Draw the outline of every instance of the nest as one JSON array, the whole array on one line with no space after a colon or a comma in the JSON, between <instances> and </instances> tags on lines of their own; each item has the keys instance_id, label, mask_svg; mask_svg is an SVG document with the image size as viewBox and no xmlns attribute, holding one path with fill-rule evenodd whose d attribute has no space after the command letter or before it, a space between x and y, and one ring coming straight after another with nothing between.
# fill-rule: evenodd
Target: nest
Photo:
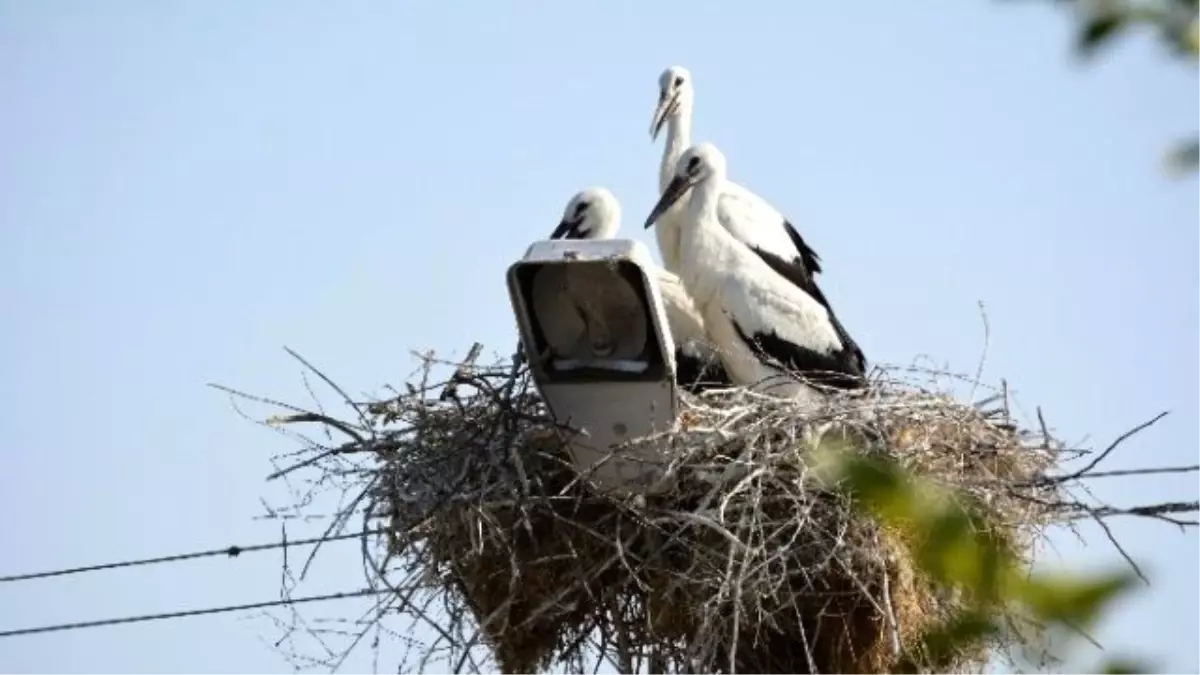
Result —
<instances>
[{"instance_id":1,"label":"nest","mask_svg":"<svg viewBox=\"0 0 1200 675\"><path fill-rule=\"evenodd\" d=\"M683 397L680 430L637 442L655 445L669 462L665 469L675 483L665 494L624 498L603 494L571 464L561 439L570 434L551 419L525 377L502 368L470 375L442 402L404 396L372 408L386 423L405 430L395 451L380 455L378 500L393 554L418 558L430 582L463 599L504 673L538 672L556 660L570 662L589 646L654 661L654 672L887 673L923 631L956 610L956 600L917 574L904 537L854 513L848 501L811 478L807 458L815 428L857 439L851 446L886 453L917 473L963 491L985 506L986 523L1014 550L1027 556L1049 518L1057 484L1042 480L1058 460L1058 449L1043 437L1018 431L1002 406L988 411L896 378L876 377L868 395L833 397L821 415L798 418L791 403L737 389ZM924 665L934 672L958 671L983 664L989 644Z\"/></svg>"},{"instance_id":2,"label":"nest","mask_svg":"<svg viewBox=\"0 0 1200 675\"><path fill-rule=\"evenodd\" d=\"M1100 514L1067 493L1087 471L1064 475L1059 463L1083 454L1053 440L1043 422L1037 432L1020 428L1009 411L1006 390L970 406L949 395L945 372L877 368L867 393L834 395L819 414L799 417L792 403L737 389L682 396L679 429L637 442L630 452L652 444L662 455L672 488L661 494L620 497L603 493L570 461L562 440L573 431L552 420L526 373L509 362L485 369L462 363L449 383L432 383L435 362L427 360L418 382L389 400L354 404L359 420L351 423L300 410L274 422L321 422L353 438L343 445L310 444L307 457L277 475L301 469L321 473L318 484L337 474L366 486L336 521L343 528L352 513L364 514L364 531L383 535L378 550L363 546L375 584L395 595L392 610L422 619L436 637L409 670L422 670L432 657L445 660L439 671L487 670L476 657L483 648L506 673L591 670L584 659L605 659L620 672L893 673L902 655L926 655L921 671L960 672L980 669L996 649L1020 645L1031 627L1014 614L1009 625L1015 629L951 653L923 650L919 638L961 608L958 596L921 575L906 536L863 515L813 475L810 450L822 438L850 439L845 451L883 453L920 476L969 496L993 537L1029 564L1047 525ZM1192 504L1126 511L1146 516L1196 508Z\"/></svg>"}]
</instances>

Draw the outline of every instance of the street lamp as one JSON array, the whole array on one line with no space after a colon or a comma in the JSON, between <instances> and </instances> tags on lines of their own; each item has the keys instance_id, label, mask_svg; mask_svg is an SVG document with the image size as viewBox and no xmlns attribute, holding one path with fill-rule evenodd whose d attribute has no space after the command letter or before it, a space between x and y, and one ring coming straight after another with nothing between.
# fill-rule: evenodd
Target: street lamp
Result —
<instances>
[{"instance_id":1,"label":"street lamp","mask_svg":"<svg viewBox=\"0 0 1200 675\"><path fill-rule=\"evenodd\" d=\"M525 354L538 389L557 420L584 433L572 434L566 439L574 464L602 489L621 493L647 493L667 489L658 478L665 463L663 455L649 448L612 452L613 445L672 428L676 418L674 346L654 275L646 273L654 267L647 248L638 241L610 240L551 240L535 242L507 272L507 283Z\"/></svg>"}]
</instances>

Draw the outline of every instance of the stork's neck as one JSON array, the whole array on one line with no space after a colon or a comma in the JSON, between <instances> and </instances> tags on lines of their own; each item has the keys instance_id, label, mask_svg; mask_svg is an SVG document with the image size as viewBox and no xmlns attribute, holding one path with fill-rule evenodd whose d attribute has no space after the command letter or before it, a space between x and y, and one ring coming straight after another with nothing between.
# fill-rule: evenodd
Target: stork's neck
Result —
<instances>
[{"instance_id":1,"label":"stork's neck","mask_svg":"<svg viewBox=\"0 0 1200 675\"><path fill-rule=\"evenodd\" d=\"M675 169L681 155L690 147L690 143L692 110L690 100L681 100L676 111L667 121L667 131L659 180L660 184L659 189L660 194L664 191L674 176Z\"/></svg>"},{"instance_id":2,"label":"stork's neck","mask_svg":"<svg viewBox=\"0 0 1200 675\"><path fill-rule=\"evenodd\" d=\"M693 187L686 206L680 240L681 262L680 276L698 306L706 306L716 292L719 281L712 271L726 268L730 254L730 236L719 223L717 207L724 181L716 179L709 179Z\"/></svg>"}]
</instances>

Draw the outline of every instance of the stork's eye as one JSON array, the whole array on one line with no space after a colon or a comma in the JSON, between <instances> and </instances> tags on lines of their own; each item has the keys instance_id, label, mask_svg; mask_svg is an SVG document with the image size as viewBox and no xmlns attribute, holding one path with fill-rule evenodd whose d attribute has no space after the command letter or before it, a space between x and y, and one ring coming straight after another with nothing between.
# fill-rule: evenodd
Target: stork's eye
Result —
<instances>
[{"instance_id":1,"label":"stork's eye","mask_svg":"<svg viewBox=\"0 0 1200 675\"><path fill-rule=\"evenodd\" d=\"M674 85L677 87L682 86L684 83L684 78L681 76L677 76L674 80Z\"/></svg>"},{"instance_id":2,"label":"stork's eye","mask_svg":"<svg viewBox=\"0 0 1200 675\"><path fill-rule=\"evenodd\" d=\"M694 156L689 159L687 164L687 168L688 172L694 172L698 169L700 162L699 157Z\"/></svg>"},{"instance_id":3,"label":"stork's eye","mask_svg":"<svg viewBox=\"0 0 1200 675\"><path fill-rule=\"evenodd\" d=\"M588 205L586 202L581 202L575 207L574 212L575 216L579 217L582 216L587 209Z\"/></svg>"}]
</instances>

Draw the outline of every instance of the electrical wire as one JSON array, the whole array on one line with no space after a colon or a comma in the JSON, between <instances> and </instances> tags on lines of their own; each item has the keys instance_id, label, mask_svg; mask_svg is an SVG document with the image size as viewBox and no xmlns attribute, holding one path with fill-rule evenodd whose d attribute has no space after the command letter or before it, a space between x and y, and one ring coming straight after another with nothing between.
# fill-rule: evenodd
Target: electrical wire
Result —
<instances>
[{"instance_id":1,"label":"electrical wire","mask_svg":"<svg viewBox=\"0 0 1200 675\"><path fill-rule=\"evenodd\" d=\"M295 605L299 604L384 594L392 592L387 589L364 589L355 591L262 602L187 610L165 613L123 617L81 622L68 623L10 630L0 632L0 638L12 637L52 632L125 624L182 618L264 608Z\"/></svg>"},{"instance_id":2,"label":"electrical wire","mask_svg":"<svg viewBox=\"0 0 1200 675\"><path fill-rule=\"evenodd\" d=\"M297 546L313 545L336 541L361 538L366 535L378 534L383 531L378 529L355 533L296 540L284 540L276 542L246 546L233 545L225 548L151 558L106 563L80 567L13 575L0 576L0 583L23 581L129 567L183 561L222 555L233 558L245 553Z\"/></svg>"}]
</instances>

